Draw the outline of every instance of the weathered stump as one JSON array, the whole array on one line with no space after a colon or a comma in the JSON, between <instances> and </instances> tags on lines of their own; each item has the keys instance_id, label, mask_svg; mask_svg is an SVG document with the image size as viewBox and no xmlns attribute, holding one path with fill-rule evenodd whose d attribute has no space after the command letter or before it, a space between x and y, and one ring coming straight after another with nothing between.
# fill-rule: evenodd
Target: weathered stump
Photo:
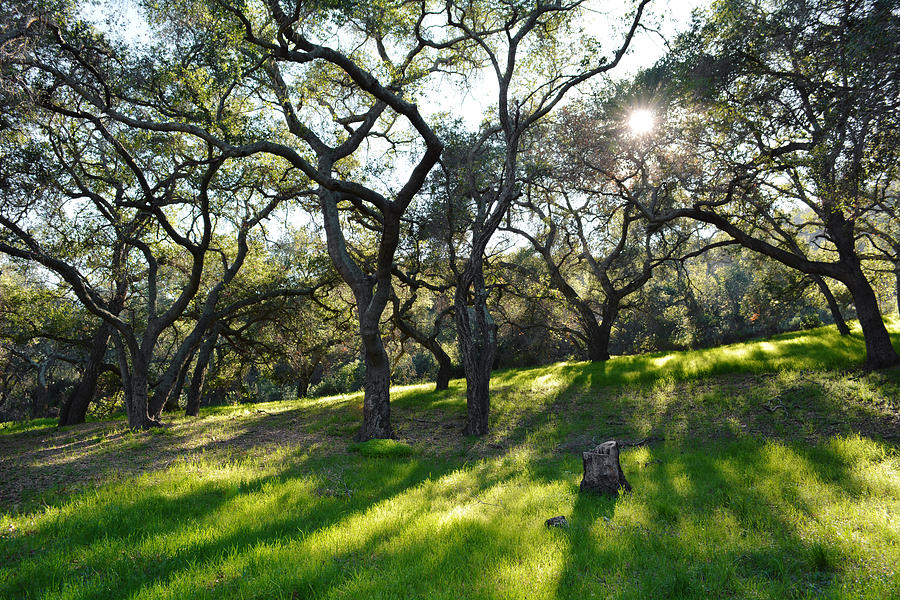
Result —
<instances>
[{"instance_id":1,"label":"weathered stump","mask_svg":"<svg viewBox=\"0 0 900 600\"><path fill-rule=\"evenodd\" d=\"M584 474L580 486L581 491L590 491L615 497L618 493L619 488L624 488L627 492L632 489L626 479L619 463L619 446L616 440L611 440L598 445L595 449L583 453L583 460Z\"/></svg>"}]
</instances>

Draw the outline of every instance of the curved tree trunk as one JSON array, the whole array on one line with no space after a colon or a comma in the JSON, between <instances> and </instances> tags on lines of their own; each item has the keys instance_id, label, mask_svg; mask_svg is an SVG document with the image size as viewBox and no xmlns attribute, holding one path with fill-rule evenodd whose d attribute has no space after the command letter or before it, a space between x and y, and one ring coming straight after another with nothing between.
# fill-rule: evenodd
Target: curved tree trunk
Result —
<instances>
[{"instance_id":1,"label":"curved tree trunk","mask_svg":"<svg viewBox=\"0 0 900 600\"><path fill-rule=\"evenodd\" d=\"M849 278L846 283L853 298L860 324L862 329L866 347L866 359L864 365L866 369L875 370L894 366L900 364L900 357L894 348L880 312L876 296L863 272L858 267L853 269Z\"/></svg>"},{"instance_id":2,"label":"curved tree trunk","mask_svg":"<svg viewBox=\"0 0 900 600\"><path fill-rule=\"evenodd\" d=\"M214 327L212 332L208 336L202 345L198 353L195 368L190 381L185 412L186 416L198 416L208 366L219 335L219 331L218 327Z\"/></svg>"},{"instance_id":3,"label":"curved tree trunk","mask_svg":"<svg viewBox=\"0 0 900 600\"><path fill-rule=\"evenodd\" d=\"M63 426L83 423L90 403L93 399L112 331L112 326L106 322L102 322L92 338L91 350L81 379L67 398L60 411L58 425Z\"/></svg>"},{"instance_id":4,"label":"curved tree trunk","mask_svg":"<svg viewBox=\"0 0 900 600\"><path fill-rule=\"evenodd\" d=\"M835 298L829 287L822 276L812 274L813 280L819 288L822 294L825 298L834 321L841 335L845 336L850 334L850 330L841 313L839 307Z\"/></svg>"},{"instance_id":5,"label":"curved tree trunk","mask_svg":"<svg viewBox=\"0 0 900 600\"><path fill-rule=\"evenodd\" d=\"M179 410L177 399L186 376L185 372L209 323L209 315L203 315L187 338L180 344L179 348L160 378L149 401L149 413L153 419L159 420L163 411L174 412Z\"/></svg>"},{"instance_id":6,"label":"curved tree trunk","mask_svg":"<svg viewBox=\"0 0 900 600\"><path fill-rule=\"evenodd\" d=\"M177 377L168 394L162 412L176 412L180 410L179 400L184 387L184 383L194 354L192 351L186 358L179 369Z\"/></svg>"},{"instance_id":7,"label":"curved tree trunk","mask_svg":"<svg viewBox=\"0 0 900 600\"><path fill-rule=\"evenodd\" d=\"M856 252L852 222L845 219L841 213L834 213L826 228L838 250L839 260L838 267L844 276L841 281L846 285L853 299L859 321L862 329L866 347L866 357L863 368L874 370L890 367L900 364L900 356L893 347L890 337L881 315L876 296L870 282L863 271L859 257Z\"/></svg>"},{"instance_id":8,"label":"curved tree trunk","mask_svg":"<svg viewBox=\"0 0 900 600\"><path fill-rule=\"evenodd\" d=\"M452 363L450 358L437 340L439 325L435 325L432 335L428 335L403 318L402 311L398 300L395 295L392 299L394 304L394 310L393 321L400 331L414 340L430 352L438 365L438 372L436 376L436 384L435 391L440 391L448 389L452 368ZM438 317L439 324L442 317Z\"/></svg>"}]
</instances>

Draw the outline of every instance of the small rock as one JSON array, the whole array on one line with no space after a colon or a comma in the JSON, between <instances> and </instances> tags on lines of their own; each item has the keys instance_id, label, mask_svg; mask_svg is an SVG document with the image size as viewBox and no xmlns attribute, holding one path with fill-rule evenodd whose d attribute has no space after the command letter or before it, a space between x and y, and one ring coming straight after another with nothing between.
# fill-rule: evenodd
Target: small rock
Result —
<instances>
[{"instance_id":1,"label":"small rock","mask_svg":"<svg viewBox=\"0 0 900 600\"><path fill-rule=\"evenodd\" d=\"M557 527L568 528L569 524L565 516L556 516L546 520L545 524L548 528L551 527Z\"/></svg>"}]
</instances>

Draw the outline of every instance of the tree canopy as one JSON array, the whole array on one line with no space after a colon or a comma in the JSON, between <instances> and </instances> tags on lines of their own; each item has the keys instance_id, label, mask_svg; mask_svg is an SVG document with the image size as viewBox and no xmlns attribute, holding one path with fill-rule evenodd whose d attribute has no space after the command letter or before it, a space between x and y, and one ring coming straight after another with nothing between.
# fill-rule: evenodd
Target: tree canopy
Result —
<instances>
[{"instance_id":1,"label":"tree canopy","mask_svg":"<svg viewBox=\"0 0 900 600\"><path fill-rule=\"evenodd\" d=\"M166 410L252 396L364 390L360 439L391 437L390 384L434 378L442 390L454 374L467 380L467 434L484 435L490 429L490 373L498 366L569 359L608 360L612 354L697 346L830 322L849 335L845 318L859 318L872 370L900 363L881 317L900 302L897 192L900 91L900 8L890 0L865 2L716 0L671 41L663 57L635 72L621 69L636 40L653 30L651 0L633 1L603 27L593 4L583 0L476 1L386 0L372 3L213 0L142 2L127 7L142 32L118 34L82 2L9 2L0 11L0 326L0 416L54 414L63 425L84 421L92 402L123 408L132 428L159 426ZM467 99L477 95L482 112L463 115Z\"/></svg>"}]
</instances>

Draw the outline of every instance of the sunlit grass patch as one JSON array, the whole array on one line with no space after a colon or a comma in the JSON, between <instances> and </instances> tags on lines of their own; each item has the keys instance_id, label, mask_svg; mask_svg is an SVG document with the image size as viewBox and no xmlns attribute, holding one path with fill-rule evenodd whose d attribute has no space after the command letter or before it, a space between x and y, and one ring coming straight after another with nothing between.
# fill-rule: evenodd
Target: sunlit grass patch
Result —
<instances>
[{"instance_id":1,"label":"sunlit grass patch","mask_svg":"<svg viewBox=\"0 0 900 600\"><path fill-rule=\"evenodd\" d=\"M137 598L290 598L294 597L497 598L797 597L886 598L900 593L896 566L900 560L900 482L896 475L900 464L895 449L852 435L813 446L749 440L722 444L666 445L624 450L621 463L635 490L615 500L578 492L579 457L516 452L471 463L448 460L379 461L355 453L318 458L285 450L278 462L238 461L223 465L198 459L176 463L166 470L107 485L30 514L0 519L0 597L54 598L132 597ZM566 530L546 529L544 519L564 514L572 526Z\"/></svg>"},{"instance_id":2,"label":"sunlit grass patch","mask_svg":"<svg viewBox=\"0 0 900 600\"><path fill-rule=\"evenodd\" d=\"M355 443L348 445L348 450L369 457L402 457L409 456L414 453L413 448L408 444L401 441L390 439L375 439L367 441Z\"/></svg>"},{"instance_id":3,"label":"sunlit grass patch","mask_svg":"<svg viewBox=\"0 0 900 600\"><path fill-rule=\"evenodd\" d=\"M863 359L860 339L840 340L827 329L736 345L732 350L615 358L604 365L569 363L497 373L492 383L492 432L483 439L462 437L466 386L457 379L446 392L434 392L431 384L392 389L392 416L399 439L347 444L361 417L361 394L206 409L198 420L173 415L164 431L131 433L122 423L2 436L10 458L35 483L62 472L63 481L84 469L120 465L86 488L53 490L0 517L0 598L594 598L900 598L900 467L895 426L900 409L900 370L842 373L805 361L806 347L822 343L835 349L835 364L859 365ZM581 452L606 439L641 440L646 443L622 450L622 465L634 491L614 499L579 493ZM547 529L545 519L565 514L569 529ZM9 444L15 441L47 447L31 454ZM141 476L124 467L148 458Z\"/></svg>"},{"instance_id":4,"label":"sunlit grass patch","mask_svg":"<svg viewBox=\"0 0 900 600\"><path fill-rule=\"evenodd\" d=\"M38 419L31 419L26 421L16 422L12 421L6 422L0 422L0 435L21 433L43 429L57 425L56 419L50 418L40 418Z\"/></svg>"}]
</instances>

